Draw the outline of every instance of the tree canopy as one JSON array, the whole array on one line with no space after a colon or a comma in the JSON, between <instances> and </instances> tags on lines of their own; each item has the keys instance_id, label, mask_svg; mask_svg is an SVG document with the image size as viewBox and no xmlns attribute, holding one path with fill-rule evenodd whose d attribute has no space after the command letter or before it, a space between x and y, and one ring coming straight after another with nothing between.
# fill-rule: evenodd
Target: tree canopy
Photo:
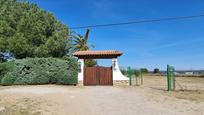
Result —
<instances>
[{"instance_id":1,"label":"tree canopy","mask_svg":"<svg viewBox=\"0 0 204 115\"><path fill-rule=\"evenodd\" d=\"M85 34L83 36L79 34L75 33L76 35L71 36L74 38L73 43L74 41L73 46L73 50L76 51L80 51L91 50L89 49L95 47L92 45L89 46L88 42L89 34L90 30L88 29L87 29ZM97 61L93 59L85 59L85 66L88 67L92 67L97 65Z\"/></svg>"},{"instance_id":2,"label":"tree canopy","mask_svg":"<svg viewBox=\"0 0 204 115\"><path fill-rule=\"evenodd\" d=\"M68 53L70 45L70 41L68 38L69 36L69 32L68 28L54 17L53 14L47 12L39 8L36 4L32 4L28 2L20 2L16 0L1 0L0 3L0 52L3 53L11 53L13 54L15 58L19 59L27 57L62 57L66 55Z\"/></svg>"},{"instance_id":3,"label":"tree canopy","mask_svg":"<svg viewBox=\"0 0 204 115\"><path fill-rule=\"evenodd\" d=\"M76 33L75 35L74 33L72 37L74 38L73 42L74 40L73 49L75 51L80 51L91 50L89 49L94 47L91 43L90 47L88 43L89 34L90 30L88 29L87 29L85 34L83 36L79 34Z\"/></svg>"},{"instance_id":4,"label":"tree canopy","mask_svg":"<svg viewBox=\"0 0 204 115\"><path fill-rule=\"evenodd\" d=\"M147 68L142 68L140 69L142 73L148 73L149 72Z\"/></svg>"},{"instance_id":5,"label":"tree canopy","mask_svg":"<svg viewBox=\"0 0 204 115\"><path fill-rule=\"evenodd\" d=\"M157 68L155 68L154 71L154 73L160 73L160 70Z\"/></svg>"},{"instance_id":6,"label":"tree canopy","mask_svg":"<svg viewBox=\"0 0 204 115\"><path fill-rule=\"evenodd\" d=\"M6 61L3 54L0 52L0 63L3 62L5 62Z\"/></svg>"}]
</instances>

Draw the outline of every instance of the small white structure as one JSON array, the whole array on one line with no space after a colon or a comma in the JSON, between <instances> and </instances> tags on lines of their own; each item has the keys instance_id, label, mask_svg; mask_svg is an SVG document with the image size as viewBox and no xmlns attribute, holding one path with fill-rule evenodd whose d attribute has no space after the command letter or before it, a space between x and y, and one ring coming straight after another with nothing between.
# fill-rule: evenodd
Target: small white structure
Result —
<instances>
[{"instance_id":1,"label":"small white structure","mask_svg":"<svg viewBox=\"0 0 204 115\"><path fill-rule=\"evenodd\" d=\"M186 75L193 75L193 72L185 72Z\"/></svg>"},{"instance_id":2,"label":"small white structure","mask_svg":"<svg viewBox=\"0 0 204 115\"><path fill-rule=\"evenodd\" d=\"M88 84L94 85L98 85L97 80L98 79L102 81L103 81L102 85L116 85L120 84L124 85L128 85L129 78L128 78L122 74L119 68L118 62L117 58L122 55L122 52L113 50L107 50L105 51L83 51L75 52L73 55L77 57L78 57L78 63L79 67L78 76L78 80L79 84L90 85ZM87 72L85 73L84 74L86 66L85 68L84 59L85 60L88 59L112 59L112 66L109 68L112 70L112 74L111 76L107 73L109 72L103 71L103 76L100 77L100 74L97 73L102 73L99 71L95 72L91 72L94 74L88 74L87 76ZM90 76L87 81L87 77L86 79L86 84L84 83L85 77L86 77ZM105 78L109 76L110 76L110 78ZM93 71L95 71L94 68L93 69L92 67ZM106 69L104 70L107 70L107 66ZM101 78L98 78L99 77ZM108 80L110 81L107 81ZM100 86L100 83L99 84Z\"/></svg>"},{"instance_id":3,"label":"small white structure","mask_svg":"<svg viewBox=\"0 0 204 115\"><path fill-rule=\"evenodd\" d=\"M113 80L129 80L129 78L128 78L121 73L118 62L117 58L113 58L112 61L112 66L113 70L112 68L113 74Z\"/></svg>"},{"instance_id":4,"label":"small white structure","mask_svg":"<svg viewBox=\"0 0 204 115\"><path fill-rule=\"evenodd\" d=\"M79 69L78 73L78 81L83 81L84 69L84 59L78 59L78 63L80 71Z\"/></svg>"}]
</instances>

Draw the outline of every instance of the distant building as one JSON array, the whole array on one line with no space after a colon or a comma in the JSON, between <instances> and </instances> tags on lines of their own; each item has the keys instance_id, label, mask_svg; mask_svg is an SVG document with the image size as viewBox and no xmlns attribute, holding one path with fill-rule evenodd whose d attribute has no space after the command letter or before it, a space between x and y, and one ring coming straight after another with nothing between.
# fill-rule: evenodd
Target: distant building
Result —
<instances>
[{"instance_id":1,"label":"distant building","mask_svg":"<svg viewBox=\"0 0 204 115\"><path fill-rule=\"evenodd\" d=\"M204 70L177 70L173 73L176 75L204 75ZM160 71L161 75L166 75L167 74L166 71ZM149 72L152 73L153 75L153 72Z\"/></svg>"},{"instance_id":2,"label":"distant building","mask_svg":"<svg viewBox=\"0 0 204 115\"><path fill-rule=\"evenodd\" d=\"M185 72L185 75L193 75L195 73L191 72Z\"/></svg>"}]
</instances>

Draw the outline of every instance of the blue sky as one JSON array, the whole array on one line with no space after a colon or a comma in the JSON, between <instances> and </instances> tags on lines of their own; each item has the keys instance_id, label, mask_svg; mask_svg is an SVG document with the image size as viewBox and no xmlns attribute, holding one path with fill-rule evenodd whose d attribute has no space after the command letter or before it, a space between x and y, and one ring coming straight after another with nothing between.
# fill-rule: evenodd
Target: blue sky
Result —
<instances>
[{"instance_id":1,"label":"blue sky","mask_svg":"<svg viewBox=\"0 0 204 115\"><path fill-rule=\"evenodd\" d=\"M171 64L177 69L204 69L204 18L196 18L198 19L193 19L173 21L164 22L148 23L129 25L109 27L91 28L89 43L95 46L94 50L107 50L111 49L120 50L124 53L119 59L119 66L131 66L139 68L145 67L151 70L155 68L160 68L161 70L165 70L167 64ZM99 24L110 23L124 22L137 20L161 18L179 16L186 16L191 15L204 14L204 0L28 0L31 2L35 3L40 7L54 14L58 19L69 27ZM103 60L98 63L104 65L110 65L110 61ZM85 32L85 29L77 30L76 31L82 34Z\"/></svg>"}]
</instances>

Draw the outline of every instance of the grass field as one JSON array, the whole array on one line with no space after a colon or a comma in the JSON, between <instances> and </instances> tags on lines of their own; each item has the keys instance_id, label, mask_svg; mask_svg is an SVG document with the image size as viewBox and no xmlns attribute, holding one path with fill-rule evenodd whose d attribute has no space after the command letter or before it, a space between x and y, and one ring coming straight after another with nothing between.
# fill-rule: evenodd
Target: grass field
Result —
<instances>
[{"instance_id":1,"label":"grass field","mask_svg":"<svg viewBox=\"0 0 204 115\"><path fill-rule=\"evenodd\" d=\"M186 99L199 102L204 102L204 78L200 77L176 77L176 91L172 91L171 94L171 95L176 97L177 98L182 99ZM163 76L154 76L144 75L144 82L143 87L147 87L151 88L155 90L158 90L166 92L167 88L167 78Z\"/></svg>"},{"instance_id":2,"label":"grass field","mask_svg":"<svg viewBox=\"0 0 204 115\"><path fill-rule=\"evenodd\" d=\"M45 85L25 86L10 86L6 87L0 86L0 115L66 115L105 115L131 115L135 114L142 115L150 115L161 114L170 115L174 114L185 115L204 115L204 78L182 77L175 78L180 85L180 86L177 85L176 91L172 91L170 95L168 95L166 82L167 82L166 77L160 76L154 76L144 75L144 84L139 86L112 86L114 87L106 86L94 86L90 87L76 86Z\"/></svg>"}]
</instances>

